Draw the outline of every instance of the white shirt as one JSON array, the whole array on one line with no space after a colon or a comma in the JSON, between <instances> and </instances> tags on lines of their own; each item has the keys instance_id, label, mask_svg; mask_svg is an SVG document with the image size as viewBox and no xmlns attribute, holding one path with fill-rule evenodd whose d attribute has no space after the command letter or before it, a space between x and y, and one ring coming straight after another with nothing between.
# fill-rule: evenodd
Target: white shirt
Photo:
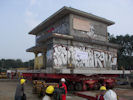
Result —
<instances>
[{"instance_id":1,"label":"white shirt","mask_svg":"<svg viewBox=\"0 0 133 100\"><path fill-rule=\"evenodd\" d=\"M45 95L42 100L51 100L51 98L49 96Z\"/></svg>"},{"instance_id":2,"label":"white shirt","mask_svg":"<svg viewBox=\"0 0 133 100\"><path fill-rule=\"evenodd\" d=\"M104 100L117 100L117 94L112 90L108 90L105 94L104 96Z\"/></svg>"}]
</instances>

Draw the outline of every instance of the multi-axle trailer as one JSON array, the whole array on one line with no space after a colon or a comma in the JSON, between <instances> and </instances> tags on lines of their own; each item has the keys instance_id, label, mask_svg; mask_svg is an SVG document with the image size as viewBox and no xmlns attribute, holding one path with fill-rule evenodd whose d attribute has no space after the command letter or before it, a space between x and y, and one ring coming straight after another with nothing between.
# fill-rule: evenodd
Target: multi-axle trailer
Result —
<instances>
[{"instance_id":1,"label":"multi-axle trailer","mask_svg":"<svg viewBox=\"0 0 133 100\"><path fill-rule=\"evenodd\" d=\"M102 85L106 85L107 88L113 88L115 86L116 80L115 78L119 76L117 74L115 75L116 74L110 75L107 74L103 75L102 74L100 75L101 74L86 76L87 75L77 74L54 74L38 73L23 73L22 75L23 77L28 79L31 80L43 80L48 83L52 83L51 82L55 83L59 83L59 82L61 78L65 78L66 80L66 82L68 90L72 91L75 90L81 91L83 90L87 90L100 89L98 88Z\"/></svg>"}]
</instances>

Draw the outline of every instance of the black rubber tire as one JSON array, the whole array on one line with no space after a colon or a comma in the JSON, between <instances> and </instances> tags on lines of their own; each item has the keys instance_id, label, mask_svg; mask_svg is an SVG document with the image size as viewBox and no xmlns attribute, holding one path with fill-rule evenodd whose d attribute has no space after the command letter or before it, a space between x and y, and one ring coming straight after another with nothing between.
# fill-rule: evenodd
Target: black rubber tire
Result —
<instances>
[{"instance_id":1,"label":"black rubber tire","mask_svg":"<svg viewBox=\"0 0 133 100\"><path fill-rule=\"evenodd\" d=\"M94 89L95 90L99 90L101 85L100 83L95 83L94 86L93 90Z\"/></svg>"},{"instance_id":2,"label":"black rubber tire","mask_svg":"<svg viewBox=\"0 0 133 100\"><path fill-rule=\"evenodd\" d=\"M74 91L74 85L71 84L67 86L69 92L70 91Z\"/></svg>"},{"instance_id":3,"label":"black rubber tire","mask_svg":"<svg viewBox=\"0 0 133 100\"><path fill-rule=\"evenodd\" d=\"M83 86L82 83L76 83L75 86L75 90L78 91L82 91L83 90Z\"/></svg>"},{"instance_id":4,"label":"black rubber tire","mask_svg":"<svg viewBox=\"0 0 133 100\"><path fill-rule=\"evenodd\" d=\"M90 90L90 88L88 84L86 84L86 90Z\"/></svg>"}]
</instances>

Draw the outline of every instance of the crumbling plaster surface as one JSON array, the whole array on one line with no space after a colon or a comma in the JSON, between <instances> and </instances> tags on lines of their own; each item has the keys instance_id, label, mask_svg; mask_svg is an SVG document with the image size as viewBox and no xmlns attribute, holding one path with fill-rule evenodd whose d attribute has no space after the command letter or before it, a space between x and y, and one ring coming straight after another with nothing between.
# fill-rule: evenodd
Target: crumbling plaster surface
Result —
<instances>
[{"instance_id":1,"label":"crumbling plaster surface","mask_svg":"<svg viewBox=\"0 0 133 100\"><path fill-rule=\"evenodd\" d=\"M71 17L71 22L69 23L73 24L69 26L71 26L70 30L71 28L70 32L72 32L69 34L74 35L81 37L90 37L90 38L102 41L108 41L107 36L107 25L101 22L95 21L94 20L79 16L75 15L72 14ZM74 23L73 20L74 18L78 18L79 20L83 20L89 23L90 23L90 31L86 31L74 29L73 27ZM80 28L80 24L78 24L79 26Z\"/></svg>"}]
</instances>

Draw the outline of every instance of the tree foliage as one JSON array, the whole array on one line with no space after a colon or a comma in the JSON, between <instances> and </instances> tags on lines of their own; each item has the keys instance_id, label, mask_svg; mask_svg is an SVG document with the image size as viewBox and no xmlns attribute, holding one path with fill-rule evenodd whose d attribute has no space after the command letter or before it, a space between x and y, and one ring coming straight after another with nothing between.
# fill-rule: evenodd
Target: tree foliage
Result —
<instances>
[{"instance_id":1,"label":"tree foliage","mask_svg":"<svg viewBox=\"0 0 133 100\"><path fill-rule=\"evenodd\" d=\"M109 36L109 42L118 44L122 47L118 50L118 66L120 70L123 66L124 69L129 69L127 70L133 69L133 35L131 35L131 36L127 34L128 35L122 36L123 35L117 36L116 37L112 35Z\"/></svg>"},{"instance_id":2,"label":"tree foliage","mask_svg":"<svg viewBox=\"0 0 133 100\"><path fill-rule=\"evenodd\" d=\"M20 59L15 59L17 60L11 59L0 59L0 69L4 69L17 68L22 68L23 67L30 68L28 67L33 68L34 64L34 60L30 60L26 62L24 62Z\"/></svg>"}]
</instances>

